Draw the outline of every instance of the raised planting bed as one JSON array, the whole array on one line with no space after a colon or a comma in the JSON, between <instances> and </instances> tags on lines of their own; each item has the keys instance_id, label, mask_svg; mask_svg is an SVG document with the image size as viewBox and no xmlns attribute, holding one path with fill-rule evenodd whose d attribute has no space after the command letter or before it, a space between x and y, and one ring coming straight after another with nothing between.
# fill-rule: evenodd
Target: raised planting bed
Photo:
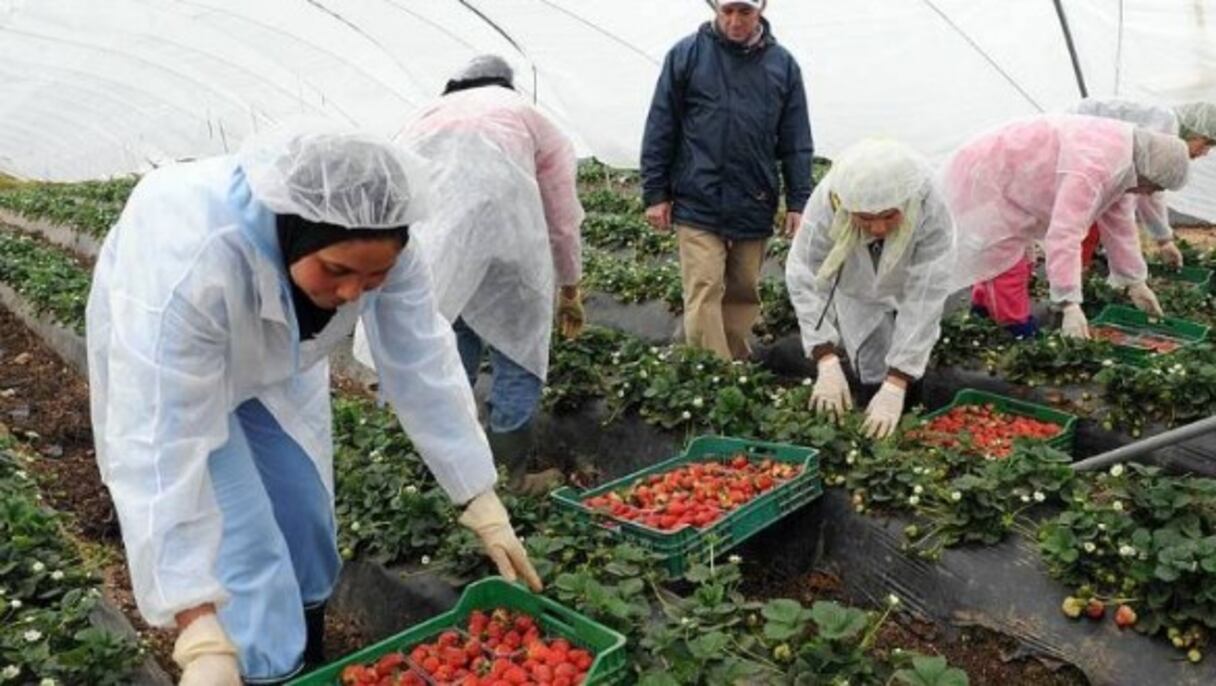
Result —
<instances>
[{"instance_id":1,"label":"raised planting bed","mask_svg":"<svg viewBox=\"0 0 1216 686\"><path fill-rule=\"evenodd\" d=\"M815 450L782 444L709 436L694 439L681 455L581 493L567 487L551 493L555 503L579 514L584 520L617 532L623 538L659 554L671 576L682 576L695 562L706 562L726 552L793 511L811 502L823 492Z\"/></svg>"},{"instance_id":2,"label":"raised planting bed","mask_svg":"<svg viewBox=\"0 0 1216 686\"><path fill-rule=\"evenodd\" d=\"M596 685L621 683L630 673L624 652L625 637L550 599L494 576L469 585L453 609L289 683L295 686L357 686L386 683L380 679L390 677L389 683L415 686L447 684L494 684L500 679L514 684L553 683L563 676L568 684L582 683Z\"/></svg>"}]
</instances>

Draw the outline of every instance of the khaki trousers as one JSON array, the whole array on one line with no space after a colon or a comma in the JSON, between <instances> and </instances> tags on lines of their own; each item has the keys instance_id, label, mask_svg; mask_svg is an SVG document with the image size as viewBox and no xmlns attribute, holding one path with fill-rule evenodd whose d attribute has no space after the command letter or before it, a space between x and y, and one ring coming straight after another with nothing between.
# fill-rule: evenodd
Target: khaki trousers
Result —
<instances>
[{"instance_id":1,"label":"khaki trousers","mask_svg":"<svg viewBox=\"0 0 1216 686\"><path fill-rule=\"evenodd\" d=\"M712 351L724 359L745 359L750 355L749 336L760 311L759 279L766 248L766 239L726 240L716 234L687 226L676 225L683 289L685 338L688 345Z\"/></svg>"}]
</instances>

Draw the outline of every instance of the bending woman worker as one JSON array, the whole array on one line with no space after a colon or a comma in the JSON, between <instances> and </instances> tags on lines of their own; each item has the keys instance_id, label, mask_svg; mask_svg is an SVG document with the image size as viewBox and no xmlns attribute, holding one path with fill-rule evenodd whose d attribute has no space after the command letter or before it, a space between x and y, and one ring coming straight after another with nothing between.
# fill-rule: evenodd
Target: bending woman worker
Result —
<instances>
[{"instance_id":1,"label":"bending woman worker","mask_svg":"<svg viewBox=\"0 0 1216 686\"><path fill-rule=\"evenodd\" d=\"M840 359L849 359L863 387L862 401L870 397L864 428L869 435L882 438L894 432L906 404L908 386L923 375L940 331L940 320L947 295L948 272L953 266L954 228L942 198L933 185L932 172L921 156L900 142L867 139L846 150L816 188L803 215L803 225L792 243L786 266L787 286L799 320L804 351L817 363L818 373L812 396L813 410L839 415L852 405L852 393Z\"/></svg>"},{"instance_id":2,"label":"bending woman worker","mask_svg":"<svg viewBox=\"0 0 1216 686\"><path fill-rule=\"evenodd\" d=\"M381 387L437 481L464 511L459 521L476 532L503 575L541 585L494 491L496 473L450 327L436 311L427 270L408 242L408 225L420 216L417 163L389 143L353 134L289 131L254 139L238 154L159 169L141 180L102 248L87 308L87 329L92 415L101 473L117 508L138 608L152 626L179 628L173 659L183 668L182 684L212 686L280 682L321 657L323 609L340 569L335 530L328 353L363 319L380 375Z\"/></svg>"}]
</instances>

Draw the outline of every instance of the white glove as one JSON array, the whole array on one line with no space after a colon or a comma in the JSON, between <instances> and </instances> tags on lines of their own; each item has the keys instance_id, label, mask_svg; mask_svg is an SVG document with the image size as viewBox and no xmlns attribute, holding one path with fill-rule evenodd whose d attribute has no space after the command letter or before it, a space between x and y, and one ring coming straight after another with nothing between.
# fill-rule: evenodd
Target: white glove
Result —
<instances>
[{"instance_id":1,"label":"white glove","mask_svg":"<svg viewBox=\"0 0 1216 686\"><path fill-rule=\"evenodd\" d=\"M1177 269L1181 269L1184 265L1184 258L1180 250L1173 240L1167 240L1160 243L1158 252L1165 263Z\"/></svg>"},{"instance_id":2,"label":"white glove","mask_svg":"<svg viewBox=\"0 0 1216 686\"><path fill-rule=\"evenodd\" d=\"M862 428L864 433L871 438L878 439L885 438L893 433L897 426L902 415L906 390L895 383L888 380L883 383L880 389L868 405L865 419Z\"/></svg>"},{"instance_id":3,"label":"white glove","mask_svg":"<svg viewBox=\"0 0 1216 686\"><path fill-rule=\"evenodd\" d=\"M811 397L810 406L813 411L819 413L825 413L838 419L843 416L846 410L852 407L851 391L838 357L834 355L828 355L821 358L817 365L818 373Z\"/></svg>"},{"instance_id":4,"label":"white glove","mask_svg":"<svg viewBox=\"0 0 1216 686\"><path fill-rule=\"evenodd\" d=\"M480 538L487 555L496 565L500 574L509 581L515 581L519 576L535 591L539 592L542 588L541 580L530 561L524 548L511 526L507 511L492 488L473 499L459 519L459 523L472 530Z\"/></svg>"},{"instance_id":5,"label":"white glove","mask_svg":"<svg viewBox=\"0 0 1216 686\"><path fill-rule=\"evenodd\" d=\"M1090 339L1087 319L1079 304L1070 302L1064 305L1063 312L1063 319L1061 327L1061 333L1066 337L1073 338Z\"/></svg>"},{"instance_id":6,"label":"white glove","mask_svg":"<svg viewBox=\"0 0 1216 686\"><path fill-rule=\"evenodd\" d=\"M242 686L236 648L228 638L214 613L208 613L195 617L179 635L174 646L173 659L182 669L182 675L178 686Z\"/></svg>"},{"instance_id":7,"label":"white glove","mask_svg":"<svg viewBox=\"0 0 1216 686\"><path fill-rule=\"evenodd\" d=\"M1163 317L1164 313L1154 292L1149 288L1145 282L1139 282L1128 287L1127 293L1133 304L1139 309L1155 317Z\"/></svg>"}]
</instances>

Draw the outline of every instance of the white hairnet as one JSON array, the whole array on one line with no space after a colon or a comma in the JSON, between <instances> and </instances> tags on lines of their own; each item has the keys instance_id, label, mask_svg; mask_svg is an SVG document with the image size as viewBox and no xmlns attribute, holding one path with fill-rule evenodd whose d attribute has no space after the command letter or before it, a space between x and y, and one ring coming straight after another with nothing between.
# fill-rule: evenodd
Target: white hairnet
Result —
<instances>
[{"instance_id":1,"label":"white hairnet","mask_svg":"<svg viewBox=\"0 0 1216 686\"><path fill-rule=\"evenodd\" d=\"M1189 150L1187 144L1177 137L1159 134L1137 126L1133 135L1133 162L1137 175L1167 190L1179 190L1186 182L1189 165Z\"/></svg>"},{"instance_id":2,"label":"white hairnet","mask_svg":"<svg viewBox=\"0 0 1216 686\"><path fill-rule=\"evenodd\" d=\"M899 209L929 181L932 172L920 154L907 146L894 140L868 139L851 146L834 161L832 190L840 200L841 207L850 212L876 213L891 209Z\"/></svg>"},{"instance_id":3,"label":"white hairnet","mask_svg":"<svg viewBox=\"0 0 1216 686\"><path fill-rule=\"evenodd\" d=\"M1182 131L1182 137L1187 138L1194 136L1201 136L1216 142L1216 103L1197 102L1183 105L1175 109Z\"/></svg>"},{"instance_id":4,"label":"white hairnet","mask_svg":"<svg viewBox=\"0 0 1216 686\"><path fill-rule=\"evenodd\" d=\"M507 61L498 55L488 54L475 57L455 75L455 80L462 81L468 81L477 79L498 78L513 82L513 69Z\"/></svg>"},{"instance_id":5,"label":"white hairnet","mask_svg":"<svg viewBox=\"0 0 1216 686\"><path fill-rule=\"evenodd\" d=\"M295 214L308 220L351 228L374 229L406 226L424 216L425 163L386 141L368 134L313 129L278 130L252 137L242 148L239 159L255 198L277 214Z\"/></svg>"},{"instance_id":6,"label":"white hairnet","mask_svg":"<svg viewBox=\"0 0 1216 686\"><path fill-rule=\"evenodd\" d=\"M1147 128L1152 131L1165 134L1177 134L1179 121L1176 111L1166 107L1118 99L1084 98L1071 111L1077 114L1101 117L1123 121Z\"/></svg>"},{"instance_id":7,"label":"white hairnet","mask_svg":"<svg viewBox=\"0 0 1216 686\"><path fill-rule=\"evenodd\" d=\"M897 141L880 139L866 139L848 148L835 161L831 171L822 183L827 184L833 199L834 216L830 233L835 245L821 265L816 277L825 282L839 270L857 242L864 240L852 217L853 212L878 213L897 208L902 214L901 225L887 237L884 252L889 258L880 263L879 276L885 275L884 269L896 264L909 243L920 220L918 214L924 190L931 181L932 171L919 153Z\"/></svg>"}]
</instances>

